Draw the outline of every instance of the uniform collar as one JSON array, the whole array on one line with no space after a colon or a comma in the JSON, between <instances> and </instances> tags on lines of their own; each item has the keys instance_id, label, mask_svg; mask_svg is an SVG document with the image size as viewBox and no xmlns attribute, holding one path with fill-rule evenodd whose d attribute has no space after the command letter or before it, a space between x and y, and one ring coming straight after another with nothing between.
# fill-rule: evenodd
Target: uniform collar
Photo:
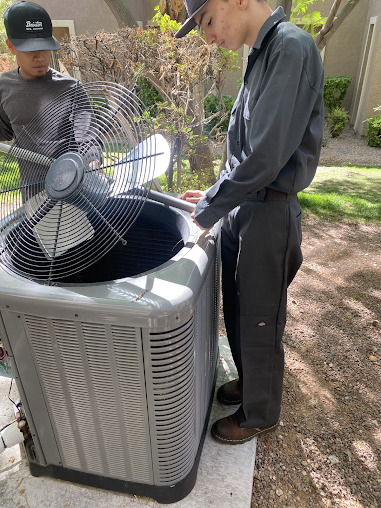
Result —
<instances>
[{"instance_id":1,"label":"uniform collar","mask_svg":"<svg viewBox=\"0 0 381 508\"><path fill-rule=\"evenodd\" d=\"M275 10L262 26L260 30L256 40L253 46L253 49L259 49L261 46L265 37L271 28L276 24L286 19L286 16L282 7L280 6Z\"/></svg>"}]
</instances>

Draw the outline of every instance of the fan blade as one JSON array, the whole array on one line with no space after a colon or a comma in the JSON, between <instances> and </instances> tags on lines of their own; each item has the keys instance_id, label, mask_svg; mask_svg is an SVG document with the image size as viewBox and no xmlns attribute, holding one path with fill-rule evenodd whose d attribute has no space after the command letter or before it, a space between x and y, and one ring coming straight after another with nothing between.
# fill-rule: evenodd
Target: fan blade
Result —
<instances>
[{"instance_id":1,"label":"fan blade","mask_svg":"<svg viewBox=\"0 0 381 508\"><path fill-rule=\"evenodd\" d=\"M115 164L114 175L114 182L112 195L114 195L129 191L144 184L161 175L165 172L168 167L170 159L170 149L168 143L162 135L157 134L148 138L137 146ZM154 168L153 174L150 174L147 180L146 169L147 164Z\"/></svg>"},{"instance_id":2,"label":"fan blade","mask_svg":"<svg viewBox=\"0 0 381 508\"><path fill-rule=\"evenodd\" d=\"M61 255L71 248L82 243L93 236L94 230L89 221L86 214L76 206L62 201L55 204L46 211L42 208L46 198L46 193L42 192L35 195L24 204L24 211L26 215L28 223L32 225L32 231L42 251L49 261Z\"/></svg>"},{"instance_id":3,"label":"fan blade","mask_svg":"<svg viewBox=\"0 0 381 508\"><path fill-rule=\"evenodd\" d=\"M91 238L94 234L94 229L88 219L86 213L71 204L60 202L55 205L38 223L33 229L34 235L41 248L48 260L56 258L72 248Z\"/></svg>"}]
</instances>

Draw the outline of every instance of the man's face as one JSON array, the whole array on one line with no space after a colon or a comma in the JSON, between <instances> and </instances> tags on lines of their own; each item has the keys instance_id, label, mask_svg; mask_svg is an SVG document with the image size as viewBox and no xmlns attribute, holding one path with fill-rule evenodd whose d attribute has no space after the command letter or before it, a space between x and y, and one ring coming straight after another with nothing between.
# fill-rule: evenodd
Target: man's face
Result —
<instances>
[{"instance_id":1,"label":"man's face","mask_svg":"<svg viewBox=\"0 0 381 508\"><path fill-rule=\"evenodd\" d=\"M19 71L20 75L26 79L33 79L44 76L47 72L51 56L51 51L47 50L28 52L24 52L17 50L9 40L6 41L9 50L12 54L16 56L20 69Z\"/></svg>"},{"instance_id":2,"label":"man's face","mask_svg":"<svg viewBox=\"0 0 381 508\"><path fill-rule=\"evenodd\" d=\"M242 13L243 13L242 6L247 2L240 0L229 0L226 2L222 0L210 0L200 12L196 14L194 18L197 23L204 31L208 45L215 44L221 47L231 50L236 51L244 44L245 38L244 26Z\"/></svg>"}]
</instances>

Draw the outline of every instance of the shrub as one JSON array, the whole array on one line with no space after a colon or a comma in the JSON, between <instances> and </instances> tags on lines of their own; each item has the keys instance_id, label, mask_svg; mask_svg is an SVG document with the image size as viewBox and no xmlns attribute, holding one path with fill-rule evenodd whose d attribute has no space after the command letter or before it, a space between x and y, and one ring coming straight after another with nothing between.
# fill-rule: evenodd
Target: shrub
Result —
<instances>
[{"instance_id":1,"label":"shrub","mask_svg":"<svg viewBox=\"0 0 381 508\"><path fill-rule=\"evenodd\" d=\"M347 92L349 86L352 80L349 76L336 76L330 77L326 76L324 79L324 92L323 96L324 104L329 113L335 109L340 108Z\"/></svg>"},{"instance_id":2,"label":"shrub","mask_svg":"<svg viewBox=\"0 0 381 508\"><path fill-rule=\"evenodd\" d=\"M204 104L205 112L205 117L207 118L220 112L222 114L217 115L208 122L205 126L205 131L208 135L214 127L220 132L224 132L228 130L228 127L230 118L230 114L235 101L233 97L225 95L226 96L222 96L222 100L223 104L220 104L217 96L213 95L210 95L205 98ZM226 117L222 119L224 115ZM215 131L214 134L218 134Z\"/></svg>"},{"instance_id":3,"label":"shrub","mask_svg":"<svg viewBox=\"0 0 381 508\"><path fill-rule=\"evenodd\" d=\"M147 79L142 76L137 76L136 81L136 94L142 102L146 108L150 111L151 116L157 116L157 105L163 102L163 99L151 83Z\"/></svg>"},{"instance_id":4,"label":"shrub","mask_svg":"<svg viewBox=\"0 0 381 508\"><path fill-rule=\"evenodd\" d=\"M374 147L381 147L381 115L374 115L367 119L368 124L367 133L366 131L367 141L368 145ZM381 111L381 105L373 109L375 111Z\"/></svg>"},{"instance_id":5,"label":"shrub","mask_svg":"<svg viewBox=\"0 0 381 508\"><path fill-rule=\"evenodd\" d=\"M349 119L349 115L345 109L335 108L328 115L327 119L329 123L329 131L333 138L339 136L345 129L348 123Z\"/></svg>"}]
</instances>

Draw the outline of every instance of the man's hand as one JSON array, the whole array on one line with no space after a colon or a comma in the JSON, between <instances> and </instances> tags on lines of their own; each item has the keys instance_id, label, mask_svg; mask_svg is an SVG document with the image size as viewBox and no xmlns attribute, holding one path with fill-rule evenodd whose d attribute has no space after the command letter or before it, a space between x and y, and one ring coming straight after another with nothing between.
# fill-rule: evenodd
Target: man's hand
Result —
<instances>
[{"instance_id":1,"label":"man's hand","mask_svg":"<svg viewBox=\"0 0 381 508\"><path fill-rule=\"evenodd\" d=\"M98 160L94 160L89 163L89 167L92 169L99 169L100 165L99 167L99 162ZM102 173L104 172L102 171L101 171Z\"/></svg>"},{"instance_id":2,"label":"man's hand","mask_svg":"<svg viewBox=\"0 0 381 508\"><path fill-rule=\"evenodd\" d=\"M180 199L187 201L191 203L198 203L199 200L203 197L205 193L203 191L197 190L187 190L181 197L180 195Z\"/></svg>"},{"instance_id":3,"label":"man's hand","mask_svg":"<svg viewBox=\"0 0 381 508\"><path fill-rule=\"evenodd\" d=\"M181 197L180 195L180 199L193 203L198 203L200 199L204 196L205 192L198 190L187 190ZM203 227L196 221L194 211L191 215L191 217L193 221L200 229L205 231L209 231L213 226L206 228Z\"/></svg>"},{"instance_id":4,"label":"man's hand","mask_svg":"<svg viewBox=\"0 0 381 508\"><path fill-rule=\"evenodd\" d=\"M208 231L214 226L208 227L210 228L205 228L200 225L198 225L200 224L196 221L194 211L191 215L191 219L192 218L194 223L202 230L207 231Z\"/></svg>"}]
</instances>

